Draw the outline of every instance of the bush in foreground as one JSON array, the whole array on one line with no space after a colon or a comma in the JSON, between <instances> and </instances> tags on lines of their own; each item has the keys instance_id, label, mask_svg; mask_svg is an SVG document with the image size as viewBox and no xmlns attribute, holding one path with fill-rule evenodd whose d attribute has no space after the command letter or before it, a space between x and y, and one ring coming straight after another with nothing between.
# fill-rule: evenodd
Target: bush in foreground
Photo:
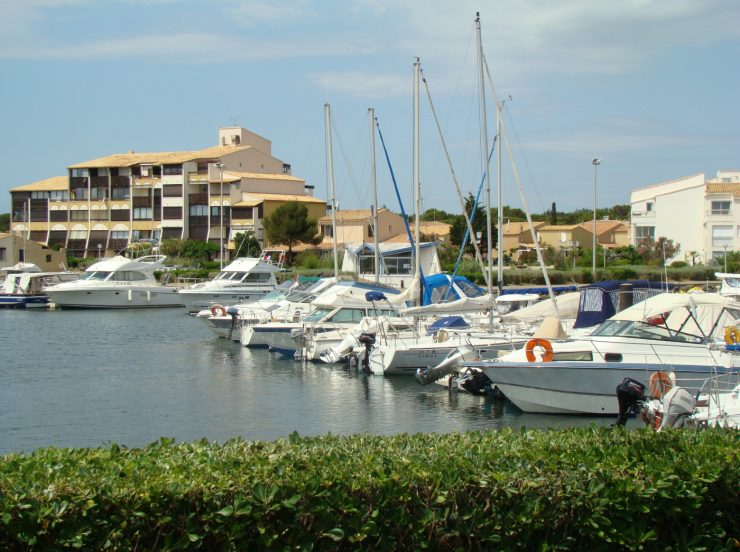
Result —
<instances>
[{"instance_id":1,"label":"bush in foreground","mask_svg":"<svg viewBox=\"0 0 740 552\"><path fill-rule=\"evenodd\" d=\"M587 550L642 549L718 550L732 547L740 533L740 451L737 432L709 431L627 431L593 427L560 431L510 430L437 435L433 434L301 438L296 435L273 442L229 441L222 445L203 442L176 445L164 439L145 448L41 449L29 455L11 455L0 458L0 549L169 549L240 550L283 549L389 550L406 549Z\"/></svg>"}]
</instances>

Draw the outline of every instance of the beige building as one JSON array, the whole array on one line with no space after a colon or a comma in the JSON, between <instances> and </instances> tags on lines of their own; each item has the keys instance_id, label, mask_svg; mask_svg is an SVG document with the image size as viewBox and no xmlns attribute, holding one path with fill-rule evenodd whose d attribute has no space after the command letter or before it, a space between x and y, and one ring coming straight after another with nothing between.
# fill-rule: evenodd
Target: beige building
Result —
<instances>
[{"instance_id":1,"label":"beige building","mask_svg":"<svg viewBox=\"0 0 740 552\"><path fill-rule=\"evenodd\" d=\"M313 187L291 174L290 165L272 156L270 141L242 127L219 128L218 145L197 151L116 154L68 166L68 175L21 186L11 189L11 228L49 246L56 245L66 247L69 255L80 257L114 253L139 240L189 239L228 243L237 231L252 230L262 242L262 220L279 205L291 200L303 201L310 206L309 211L316 218L325 212L324 202L312 197Z\"/></svg>"},{"instance_id":2,"label":"beige building","mask_svg":"<svg viewBox=\"0 0 740 552\"><path fill-rule=\"evenodd\" d=\"M45 245L29 239L25 236L9 233L0 233L0 268L10 267L18 263L33 263L45 272L51 272L65 270L66 262L66 253L64 249L57 251L50 248Z\"/></svg>"},{"instance_id":3,"label":"beige building","mask_svg":"<svg viewBox=\"0 0 740 552\"><path fill-rule=\"evenodd\" d=\"M341 245L345 243L370 243L375 241L372 211L368 210L337 210L336 217L337 244ZM378 242L384 242L397 235L406 232L402 217L384 208L379 208L378 213ZM320 248L333 249L332 222L331 214L319 218L319 230L323 238Z\"/></svg>"}]
</instances>

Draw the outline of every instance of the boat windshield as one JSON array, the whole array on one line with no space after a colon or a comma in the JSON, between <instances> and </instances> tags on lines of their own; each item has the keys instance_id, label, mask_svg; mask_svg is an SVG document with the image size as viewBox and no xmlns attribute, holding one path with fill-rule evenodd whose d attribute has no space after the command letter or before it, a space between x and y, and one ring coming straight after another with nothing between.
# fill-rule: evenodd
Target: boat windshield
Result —
<instances>
[{"instance_id":1,"label":"boat windshield","mask_svg":"<svg viewBox=\"0 0 740 552\"><path fill-rule=\"evenodd\" d=\"M111 271L89 271L91 272L86 272L82 275L81 280L105 280L111 275Z\"/></svg>"},{"instance_id":2,"label":"boat windshield","mask_svg":"<svg viewBox=\"0 0 740 552\"><path fill-rule=\"evenodd\" d=\"M641 321L615 320L608 320L590 334L594 336L625 337L664 341L697 343L701 343L705 341L705 337L701 335L698 330L696 334L688 332L685 328L681 330L671 329L664 324L652 323Z\"/></svg>"},{"instance_id":3,"label":"boat windshield","mask_svg":"<svg viewBox=\"0 0 740 552\"><path fill-rule=\"evenodd\" d=\"M306 316L303 320L303 322L317 322L323 319L328 313L332 312L332 309L317 308Z\"/></svg>"}]
</instances>

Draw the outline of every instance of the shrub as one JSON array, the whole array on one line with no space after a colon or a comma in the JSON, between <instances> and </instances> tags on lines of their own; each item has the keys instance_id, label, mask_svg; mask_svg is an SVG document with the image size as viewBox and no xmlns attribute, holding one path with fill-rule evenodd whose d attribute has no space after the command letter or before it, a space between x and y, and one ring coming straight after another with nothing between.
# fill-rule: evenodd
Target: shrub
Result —
<instances>
[{"instance_id":1,"label":"shrub","mask_svg":"<svg viewBox=\"0 0 740 552\"><path fill-rule=\"evenodd\" d=\"M671 268L683 268L688 266L688 263L685 261L673 261L670 265Z\"/></svg>"},{"instance_id":2,"label":"shrub","mask_svg":"<svg viewBox=\"0 0 740 552\"><path fill-rule=\"evenodd\" d=\"M176 445L166 438L143 449L129 449L115 445L98 449L40 449L29 455L9 455L0 459L0 547L7 549L221 549L416 550L420 549L581 550L718 550L730 547L740 531L740 449L736 432L719 430L653 432L645 427L634 431L593 427L558 431L508 430L466 433L302 438L296 435L273 442L229 441L222 445L200 442Z\"/></svg>"}]
</instances>

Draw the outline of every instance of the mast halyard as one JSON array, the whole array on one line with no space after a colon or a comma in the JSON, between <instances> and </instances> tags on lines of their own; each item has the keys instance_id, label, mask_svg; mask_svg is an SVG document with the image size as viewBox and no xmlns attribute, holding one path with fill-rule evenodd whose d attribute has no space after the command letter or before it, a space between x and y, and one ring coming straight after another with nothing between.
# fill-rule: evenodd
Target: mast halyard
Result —
<instances>
[{"instance_id":1,"label":"mast halyard","mask_svg":"<svg viewBox=\"0 0 740 552\"><path fill-rule=\"evenodd\" d=\"M371 181L373 193L373 220L374 252L374 268L375 284L379 283L380 275L380 264L379 243L378 230L379 226L378 221L378 205L377 190L376 167L375 134L375 125L374 108L368 108L370 123L370 136L371 158Z\"/></svg>"},{"instance_id":2,"label":"mast halyard","mask_svg":"<svg viewBox=\"0 0 740 552\"><path fill-rule=\"evenodd\" d=\"M486 221L487 255L487 293L492 296L492 242L491 219L491 193L489 164L487 123L485 99L485 89L483 56L480 17L479 12L477 12L475 21L478 61L479 79L479 92L481 119L481 144L482 166L486 179ZM493 309L489 309L489 325L492 326L493 322Z\"/></svg>"},{"instance_id":3,"label":"mast halyard","mask_svg":"<svg viewBox=\"0 0 740 552\"><path fill-rule=\"evenodd\" d=\"M336 202L334 188L333 159L332 146L331 119L331 112L330 103L324 104L325 118L326 159L327 169L327 174L331 206L332 233L333 253L334 277L338 279L338 257L337 240L336 217Z\"/></svg>"}]
</instances>

